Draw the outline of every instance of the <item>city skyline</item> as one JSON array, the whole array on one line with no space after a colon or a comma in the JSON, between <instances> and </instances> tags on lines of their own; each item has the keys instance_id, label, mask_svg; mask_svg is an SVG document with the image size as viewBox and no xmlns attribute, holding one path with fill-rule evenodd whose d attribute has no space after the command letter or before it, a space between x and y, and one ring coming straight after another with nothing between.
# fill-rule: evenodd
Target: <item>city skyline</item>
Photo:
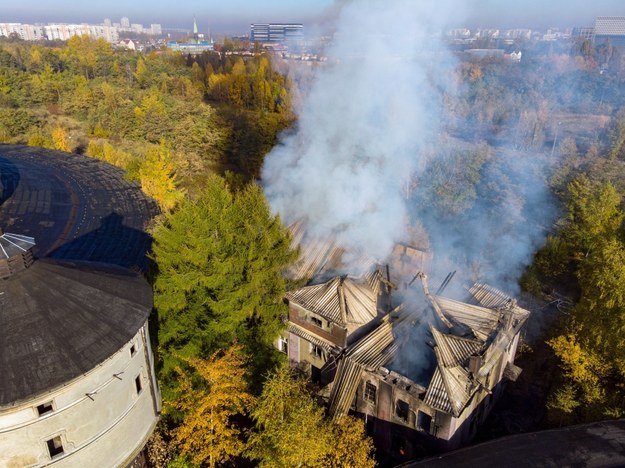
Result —
<instances>
[{"instance_id":1,"label":"city skyline","mask_svg":"<svg viewBox=\"0 0 625 468\"><path fill-rule=\"evenodd\" d=\"M334 16L337 6L348 1L344 0L301 0L297 3L286 0L232 0L228 2L212 0L188 0L181 5L161 0L141 0L131 4L115 0L97 4L75 0L62 0L53 3L48 0L40 0L24 3L14 3L6 6L0 14L0 22L44 23L51 22L76 23L102 23L106 17L117 23L123 17L128 17L132 23L150 24L159 23L165 28L191 28L194 16L201 31L209 30L218 34L231 34L247 32L251 23L276 22L301 22L311 25L320 24ZM555 0L546 5L540 0L528 0L524 2L503 2L499 0L444 0L432 4L434 8L449 11L448 20L450 27L487 27L510 28L519 27L536 28L584 26L593 24L595 16L625 15L625 7L621 0L597 0L591 4L584 0Z\"/></svg>"}]
</instances>

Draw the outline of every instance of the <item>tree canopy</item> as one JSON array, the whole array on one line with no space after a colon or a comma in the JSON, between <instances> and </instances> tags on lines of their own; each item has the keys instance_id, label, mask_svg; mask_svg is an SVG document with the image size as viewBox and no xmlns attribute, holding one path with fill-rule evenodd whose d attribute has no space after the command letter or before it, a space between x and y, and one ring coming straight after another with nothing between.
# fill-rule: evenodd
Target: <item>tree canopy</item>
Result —
<instances>
[{"instance_id":1,"label":"tree canopy","mask_svg":"<svg viewBox=\"0 0 625 468\"><path fill-rule=\"evenodd\" d=\"M270 347L282 326L281 317L286 313L283 301L285 293L285 281L281 273L294 258L295 252L291 250L289 234L282 226L278 217L272 215L260 187L252 183L236 193L232 193L223 179L217 176L209 176L197 200L183 200L177 210L160 222L154 230L153 259L158 269L154 282L155 306L159 315L159 350L164 362L164 386L173 385L172 365L177 361L173 355L206 357L216 349L226 347L236 339L242 340L246 353L255 354Z\"/></svg>"}]
</instances>

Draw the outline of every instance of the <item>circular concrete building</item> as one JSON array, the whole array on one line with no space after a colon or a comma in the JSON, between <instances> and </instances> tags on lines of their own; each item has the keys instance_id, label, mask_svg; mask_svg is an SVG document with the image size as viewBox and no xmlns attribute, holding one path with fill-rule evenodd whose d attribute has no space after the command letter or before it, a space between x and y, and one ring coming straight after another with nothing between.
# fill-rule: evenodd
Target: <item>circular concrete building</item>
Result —
<instances>
[{"instance_id":1,"label":"circular concrete building","mask_svg":"<svg viewBox=\"0 0 625 468\"><path fill-rule=\"evenodd\" d=\"M152 306L152 289L141 276L121 267L91 262L44 259L33 261L31 250L35 244L33 238L3 233L0 237L0 383L0 466L14 467L33 466L123 466L131 462L144 445L156 424L160 410L160 398L154 372L147 322Z\"/></svg>"}]
</instances>

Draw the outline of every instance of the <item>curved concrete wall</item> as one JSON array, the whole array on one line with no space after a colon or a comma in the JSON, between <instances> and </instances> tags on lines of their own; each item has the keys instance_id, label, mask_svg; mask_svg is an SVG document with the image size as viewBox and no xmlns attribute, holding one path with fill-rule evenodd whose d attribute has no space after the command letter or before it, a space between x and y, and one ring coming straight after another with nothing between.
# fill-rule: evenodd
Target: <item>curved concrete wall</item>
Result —
<instances>
[{"instance_id":1,"label":"curved concrete wall","mask_svg":"<svg viewBox=\"0 0 625 468\"><path fill-rule=\"evenodd\" d=\"M91 371L68 383L30 400L0 407L0 466L13 467L40 466L71 467L80 466L116 467L124 465L132 460L143 446L156 424L160 410L160 396L155 379L152 354L149 343L148 326L146 322L136 335L118 351ZM59 442L62 446L62 451L55 455L50 452L57 452ZM39 404L45 413L40 416L38 409ZM46 411L51 403L52 411Z\"/></svg>"}]
</instances>

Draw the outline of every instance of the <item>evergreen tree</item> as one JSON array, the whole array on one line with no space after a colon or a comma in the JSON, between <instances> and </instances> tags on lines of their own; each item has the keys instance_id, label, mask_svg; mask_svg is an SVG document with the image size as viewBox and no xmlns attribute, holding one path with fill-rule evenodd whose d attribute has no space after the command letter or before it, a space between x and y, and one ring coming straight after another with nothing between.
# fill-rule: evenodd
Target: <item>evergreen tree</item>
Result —
<instances>
[{"instance_id":1,"label":"evergreen tree","mask_svg":"<svg viewBox=\"0 0 625 468\"><path fill-rule=\"evenodd\" d=\"M174 353L189 357L205 357L217 349L226 347L237 338L241 340L246 352L256 358L271 348L271 343L283 326L281 318L286 312L284 303L285 283L281 273L294 258L295 253L290 249L290 236L282 226L278 217L272 216L260 187L253 184L234 194L230 192L224 180L217 176L210 176L197 201L184 200L177 210L157 225L154 231L153 258L158 269L154 284L155 304L159 317L159 347L164 366L162 373L164 391L175 384L175 377L171 374L176 361Z\"/></svg>"}]
</instances>

